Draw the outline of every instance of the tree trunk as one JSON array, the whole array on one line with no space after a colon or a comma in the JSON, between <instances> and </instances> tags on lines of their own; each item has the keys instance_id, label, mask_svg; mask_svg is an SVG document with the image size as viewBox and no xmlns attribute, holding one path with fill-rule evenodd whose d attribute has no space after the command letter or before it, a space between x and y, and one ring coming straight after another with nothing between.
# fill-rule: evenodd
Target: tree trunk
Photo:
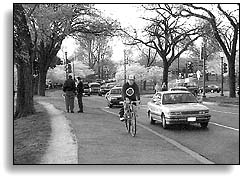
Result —
<instances>
[{"instance_id":1,"label":"tree trunk","mask_svg":"<svg viewBox=\"0 0 243 178\"><path fill-rule=\"evenodd\" d=\"M146 90L146 80L144 80L143 85L143 90Z\"/></svg>"},{"instance_id":2,"label":"tree trunk","mask_svg":"<svg viewBox=\"0 0 243 178\"><path fill-rule=\"evenodd\" d=\"M231 57L231 59L229 59L228 58L229 71L229 75L228 79L229 78L228 82L229 86L229 97L233 98L236 97L235 90L236 81L235 80L235 59L232 59L233 58L235 57Z\"/></svg>"},{"instance_id":3,"label":"tree trunk","mask_svg":"<svg viewBox=\"0 0 243 178\"><path fill-rule=\"evenodd\" d=\"M164 62L163 65L164 69L163 70L163 77L162 82L166 84L166 88L168 89L168 72L169 66L167 62Z\"/></svg>"},{"instance_id":4,"label":"tree trunk","mask_svg":"<svg viewBox=\"0 0 243 178\"><path fill-rule=\"evenodd\" d=\"M41 69L39 70L39 74L38 89L38 95L43 96L45 96L46 82L46 80L47 70L43 69Z\"/></svg>"},{"instance_id":5,"label":"tree trunk","mask_svg":"<svg viewBox=\"0 0 243 178\"><path fill-rule=\"evenodd\" d=\"M35 112L34 107L33 100L32 75L31 70L29 65L27 64L22 60L17 68L18 83L17 84L17 94L16 107L16 111L14 117L17 118L26 116Z\"/></svg>"},{"instance_id":6,"label":"tree trunk","mask_svg":"<svg viewBox=\"0 0 243 178\"><path fill-rule=\"evenodd\" d=\"M33 94L36 95L38 94L38 87L39 75L37 76L33 79Z\"/></svg>"}]
</instances>

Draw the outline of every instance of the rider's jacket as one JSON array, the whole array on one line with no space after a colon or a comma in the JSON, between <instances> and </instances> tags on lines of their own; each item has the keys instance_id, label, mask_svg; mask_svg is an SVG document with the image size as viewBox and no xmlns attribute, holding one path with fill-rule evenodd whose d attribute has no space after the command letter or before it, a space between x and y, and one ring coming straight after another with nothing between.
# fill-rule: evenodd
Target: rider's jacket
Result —
<instances>
[{"instance_id":1,"label":"rider's jacket","mask_svg":"<svg viewBox=\"0 0 243 178\"><path fill-rule=\"evenodd\" d=\"M133 85L129 85L128 81L127 83L124 84L122 88L122 97L124 101L126 99L124 98L128 98L132 101L135 101L140 100L140 96L139 89L136 83L134 81Z\"/></svg>"}]
</instances>

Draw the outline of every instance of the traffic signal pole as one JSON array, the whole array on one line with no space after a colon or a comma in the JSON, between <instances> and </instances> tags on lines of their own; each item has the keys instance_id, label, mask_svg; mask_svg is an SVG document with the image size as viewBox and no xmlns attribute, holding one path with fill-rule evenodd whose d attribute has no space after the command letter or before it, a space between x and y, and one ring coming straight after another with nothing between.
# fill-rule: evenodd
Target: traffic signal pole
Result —
<instances>
[{"instance_id":1,"label":"traffic signal pole","mask_svg":"<svg viewBox=\"0 0 243 178\"><path fill-rule=\"evenodd\" d=\"M224 78L223 73L224 75L224 69L223 56L221 56L221 95L219 96L224 96L223 91L223 82Z\"/></svg>"},{"instance_id":2,"label":"traffic signal pole","mask_svg":"<svg viewBox=\"0 0 243 178\"><path fill-rule=\"evenodd\" d=\"M205 91L205 71L206 65L205 67L206 58L206 54L207 56L206 51L206 43L205 43L202 49L203 51L203 56L202 54L203 58L203 93L202 97L205 98L206 98Z\"/></svg>"}]
</instances>

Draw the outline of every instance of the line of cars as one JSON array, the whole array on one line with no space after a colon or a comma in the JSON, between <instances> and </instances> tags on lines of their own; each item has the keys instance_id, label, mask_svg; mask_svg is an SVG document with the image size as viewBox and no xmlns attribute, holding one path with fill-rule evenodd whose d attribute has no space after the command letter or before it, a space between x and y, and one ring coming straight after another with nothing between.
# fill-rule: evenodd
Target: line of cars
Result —
<instances>
[{"instance_id":1,"label":"line of cars","mask_svg":"<svg viewBox=\"0 0 243 178\"><path fill-rule=\"evenodd\" d=\"M194 123L198 123L203 128L207 128L211 116L209 113L209 109L205 106L201 104L193 94L185 87L174 88L169 91L164 91L155 93L151 100L147 104L147 113L151 124L155 124L155 122L161 122L164 129L167 129L169 125L188 124ZM107 101L108 106L111 108L116 105L117 106L122 106L119 101L122 101L122 94L121 96L122 87L118 86L114 86L110 91L106 93L105 97Z\"/></svg>"}]
</instances>

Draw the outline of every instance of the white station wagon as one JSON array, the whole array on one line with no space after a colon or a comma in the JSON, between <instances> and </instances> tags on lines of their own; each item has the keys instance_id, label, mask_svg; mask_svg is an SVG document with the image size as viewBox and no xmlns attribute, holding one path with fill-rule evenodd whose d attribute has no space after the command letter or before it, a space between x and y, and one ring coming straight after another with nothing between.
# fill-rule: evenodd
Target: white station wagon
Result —
<instances>
[{"instance_id":1,"label":"white station wagon","mask_svg":"<svg viewBox=\"0 0 243 178\"><path fill-rule=\"evenodd\" d=\"M148 116L150 120L150 123L153 124L157 121L162 122L162 127L166 129L168 125L175 124L181 124L200 123L200 124L202 128L206 128L211 117L209 113L209 109L205 106L199 103L195 96L188 91L164 91L162 92L157 92L153 97L151 101L147 103L148 109Z\"/></svg>"}]
</instances>

